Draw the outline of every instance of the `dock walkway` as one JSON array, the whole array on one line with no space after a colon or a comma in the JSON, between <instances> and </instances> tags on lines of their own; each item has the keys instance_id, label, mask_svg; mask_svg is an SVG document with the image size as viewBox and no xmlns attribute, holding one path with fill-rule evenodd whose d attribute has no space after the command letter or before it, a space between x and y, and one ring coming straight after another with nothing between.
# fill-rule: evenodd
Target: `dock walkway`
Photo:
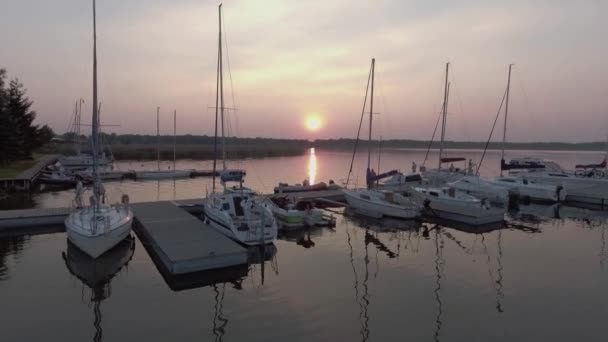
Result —
<instances>
[{"instance_id":1,"label":"dock walkway","mask_svg":"<svg viewBox=\"0 0 608 342\"><path fill-rule=\"evenodd\" d=\"M182 274L239 265L247 263L247 250L235 242L169 201L138 203L131 205L135 217L134 229L142 241L155 252L154 254L170 274Z\"/></svg>"},{"instance_id":2,"label":"dock walkway","mask_svg":"<svg viewBox=\"0 0 608 342\"><path fill-rule=\"evenodd\" d=\"M52 154L48 155L45 155L39 159L37 163L28 169L23 171L14 177L10 178L0 178L0 188L7 190L29 191L31 187L37 180L43 170L49 165L55 163L59 159L60 155L56 154Z\"/></svg>"}]
</instances>

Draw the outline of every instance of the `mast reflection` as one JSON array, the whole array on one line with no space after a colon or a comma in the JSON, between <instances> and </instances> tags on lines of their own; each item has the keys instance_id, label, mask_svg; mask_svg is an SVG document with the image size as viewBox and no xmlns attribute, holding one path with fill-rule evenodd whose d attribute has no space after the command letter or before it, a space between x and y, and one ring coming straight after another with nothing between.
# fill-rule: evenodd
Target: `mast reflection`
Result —
<instances>
[{"instance_id":1,"label":"mast reflection","mask_svg":"<svg viewBox=\"0 0 608 342\"><path fill-rule=\"evenodd\" d=\"M434 290L435 296L435 300L437 304L436 327L434 335L434 340L438 342L439 341L440 331L443 323L442 319L443 309L443 305L442 300L440 295L441 287L441 279L442 279L445 262L443 255L443 251L444 243L442 238L439 242L440 234L440 228L437 226L435 226L435 237L434 241L435 243L435 262L436 280L435 282L436 286Z\"/></svg>"},{"instance_id":2,"label":"mast reflection","mask_svg":"<svg viewBox=\"0 0 608 342\"><path fill-rule=\"evenodd\" d=\"M93 341L97 342L102 341L103 336L102 321L101 302L105 300L111 296L111 280L126 266L133 256L135 249L135 243L133 238L130 236L124 240L102 256L95 259L92 258L73 245L68 239L67 244L67 251L62 252L62 257L69 272L81 281L81 283L90 289L89 304L93 304L94 319L93 324L95 330Z\"/></svg>"}]
</instances>

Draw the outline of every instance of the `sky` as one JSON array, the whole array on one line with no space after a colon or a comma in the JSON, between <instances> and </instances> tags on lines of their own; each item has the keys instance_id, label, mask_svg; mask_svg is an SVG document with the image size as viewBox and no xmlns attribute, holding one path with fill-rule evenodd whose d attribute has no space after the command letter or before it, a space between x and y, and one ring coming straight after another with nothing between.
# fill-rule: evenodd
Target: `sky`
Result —
<instances>
[{"instance_id":1,"label":"sky","mask_svg":"<svg viewBox=\"0 0 608 342\"><path fill-rule=\"evenodd\" d=\"M231 0L223 2L226 37L225 81L226 107L237 108L229 114L230 135L314 139L355 137L361 111L371 58L376 58L374 113L374 137L401 139L430 139L442 103L445 62L451 62L450 91L446 140L486 141L506 87L508 64L514 63L509 111L508 136L509 141L604 141L608 133L608 76L605 14L608 10L608 1L515 0L507 1L477 0L379 0L373 1L343 0ZM216 78L218 25L217 2L198 0L97 0L99 93L102 104L102 120L107 132L156 134L156 106L161 108L161 133L173 134L173 110L177 110L177 134L213 134ZM92 1L78 0L2 0L0 15L0 67L6 68L10 78L18 77L26 87L41 124L48 124L58 133L66 132L76 99L85 98L84 122L90 122L92 87ZM316 130L306 129L311 117L316 117ZM493 140L501 140L502 117Z\"/></svg>"}]
</instances>

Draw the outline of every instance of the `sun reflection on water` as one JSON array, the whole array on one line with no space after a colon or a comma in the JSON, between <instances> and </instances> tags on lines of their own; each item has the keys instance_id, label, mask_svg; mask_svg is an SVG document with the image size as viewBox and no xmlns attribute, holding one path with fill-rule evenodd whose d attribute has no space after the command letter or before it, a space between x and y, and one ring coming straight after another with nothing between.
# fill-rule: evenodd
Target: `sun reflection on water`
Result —
<instances>
[{"instance_id":1,"label":"sun reflection on water","mask_svg":"<svg viewBox=\"0 0 608 342\"><path fill-rule=\"evenodd\" d=\"M310 148L310 151L308 163L308 179L311 185L315 184L315 180L317 173L317 158L315 154L315 148Z\"/></svg>"}]
</instances>

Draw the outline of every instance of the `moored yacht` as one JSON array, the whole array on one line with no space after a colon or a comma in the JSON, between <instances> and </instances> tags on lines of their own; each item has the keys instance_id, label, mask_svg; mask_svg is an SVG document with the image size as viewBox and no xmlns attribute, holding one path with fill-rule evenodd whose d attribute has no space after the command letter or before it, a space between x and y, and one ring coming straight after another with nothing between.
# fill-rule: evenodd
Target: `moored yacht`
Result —
<instances>
[{"instance_id":1,"label":"moored yacht","mask_svg":"<svg viewBox=\"0 0 608 342\"><path fill-rule=\"evenodd\" d=\"M204 207L204 220L212 227L235 241L248 245L262 245L271 243L276 239L278 229L276 221L271 211L264 204L266 198L255 195L250 189L245 190L242 183L245 172L241 170L228 170L226 166L224 126L224 103L222 57L222 4L218 6L220 26L218 50L217 87L216 101L215 142L214 148L216 152L213 165L212 193L207 196ZM222 135L223 170L220 174L222 183L224 187L224 193L215 193L215 181L217 158L217 135L218 119L221 119ZM231 190L227 183L239 181L239 187Z\"/></svg>"},{"instance_id":2,"label":"moored yacht","mask_svg":"<svg viewBox=\"0 0 608 342\"><path fill-rule=\"evenodd\" d=\"M93 154L92 172L93 178L93 195L90 199L90 206L82 208L82 192L77 192L76 203L78 208L71 212L65 221L66 232L70 241L91 257L96 258L111 249L127 237L131 230L133 215L129 207L127 195L123 195L122 203L111 206L105 204L105 192L97 171L98 132L99 114L97 106L98 102L97 93L97 66L96 43L95 0L93 0L93 43L93 98L92 131L91 138Z\"/></svg>"},{"instance_id":3,"label":"moored yacht","mask_svg":"<svg viewBox=\"0 0 608 342\"><path fill-rule=\"evenodd\" d=\"M504 220L505 208L501 207L492 206L488 200L481 200L475 197L459 191L450 187L415 187L409 190L399 192L402 196L396 198L410 198L424 203L424 211L425 215L468 224L473 225L478 225L496 222L500 222Z\"/></svg>"},{"instance_id":4,"label":"moored yacht","mask_svg":"<svg viewBox=\"0 0 608 342\"><path fill-rule=\"evenodd\" d=\"M373 111L374 87L375 59L372 59L366 92L365 103L367 103L367 90L371 90L369 110L369 122L368 151L366 175L367 189L348 189L345 187L342 191L348 204L350 209L362 215L374 217L392 217L408 219L414 218L420 216L421 205L408 199L403 199L399 202L393 199L395 195L391 192L372 189L374 182L380 179L371 168L371 151ZM347 186L352 170L352 162L346 184ZM361 121L362 123L365 112L362 112ZM352 160L354 161L355 148ZM357 135L357 140L359 139L359 135Z\"/></svg>"}]
</instances>

